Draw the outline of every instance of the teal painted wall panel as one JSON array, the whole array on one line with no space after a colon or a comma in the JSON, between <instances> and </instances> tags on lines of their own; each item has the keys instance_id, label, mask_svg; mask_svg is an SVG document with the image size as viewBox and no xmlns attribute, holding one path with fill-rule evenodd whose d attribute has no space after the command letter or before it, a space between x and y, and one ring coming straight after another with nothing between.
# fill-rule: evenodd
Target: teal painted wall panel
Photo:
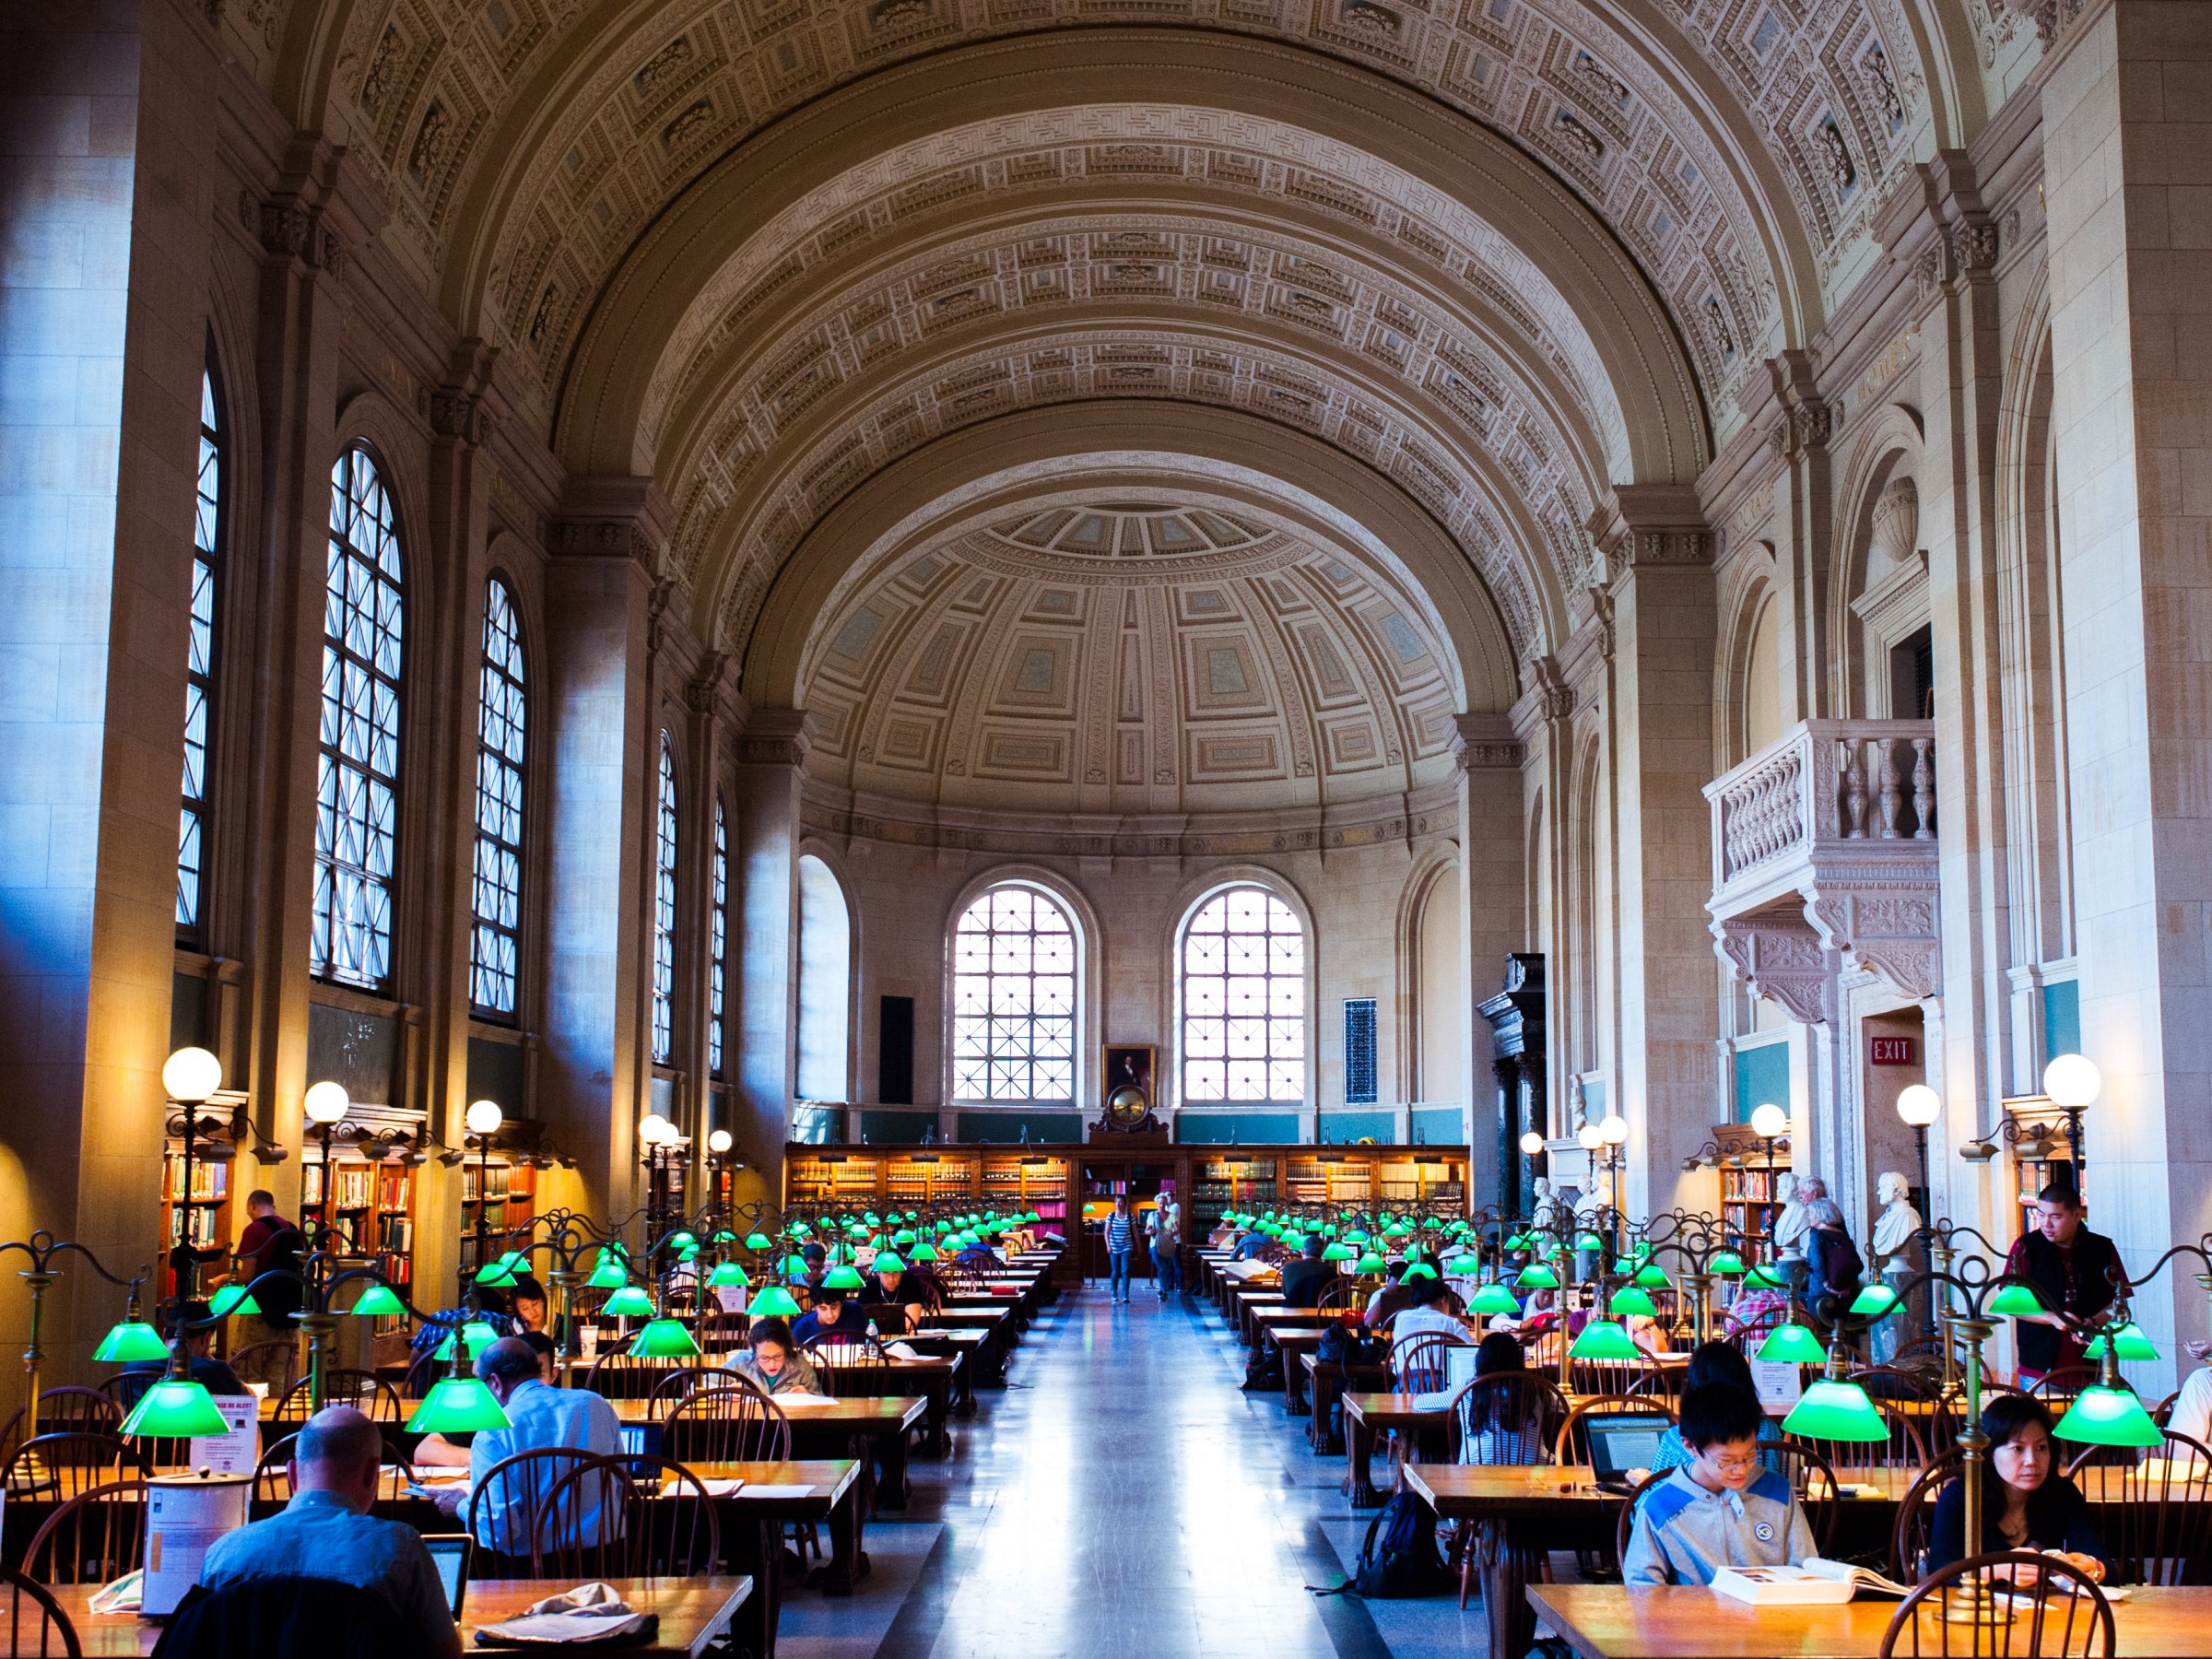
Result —
<instances>
[{"instance_id":1,"label":"teal painted wall panel","mask_svg":"<svg viewBox=\"0 0 2212 1659\"><path fill-rule=\"evenodd\" d=\"M1790 1085L1788 1042L1779 1041L1750 1049L1739 1049L1735 1055L1735 1122L1747 1124L1755 1107L1769 1100L1788 1110L1790 1103Z\"/></svg>"},{"instance_id":2,"label":"teal painted wall panel","mask_svg":"<svg viewBox=\"0 0 2212 1659\"><path fill-rule=\"evenodd\" d=\"M935 1130L937 1119L935 1112L863 1109L858 1112L860 1133L866 1141L873 1144L909 1143L919 1142Z\"/></svg>"},{"instance_id":3,"label":"teal painted wall panel","mask_svg":"<svg viewBox=\"0 0 2212 1659\"><path fill-rule=\"evenodd\" d=\"M1417 1144L1438 1145L1459 1145L1468 1141L1465 1114L1460 1108L1416 1108L1410 1113L1409 1132Z\"/></svg>"},{"instance_id":4,"label":"teal painted wall panel","mask_svg":"<svg viewBox=\"0 0 2212 1659\"><path fill-rule=\"evenodd\" d=\"M1182 1112L1176 1115L1176 1139L1181 1144L1218 1145L1235 1142L1251 1145L1293 1144L1299 1139L1300 1119L1297 1112Z\"/></svg>"},{"instance_id":5,"label":"teal painted wall panel","mask_svg":"<svg viewBox=\"0 0 2212 1659\"><path fill-rule=\"evenodd\" d=\"M1318 1138L1322 1144L1349 1144L1368 1136L1379 1144L1390 1144L1395 1137L1394 1113L1385 1111L1338 1111L1320 1113L1318 1121Z\"/></svg>"},{"instance_id":6,"label":"teal painted wall panel","mask_svg":"<svg viewBox=\"0 0 2212 1659\"><path fill-rule=\"evenodd\" d=\"M1020 1141L1026 1125L1028 1139L1032 1142L1078 1143L1083 1139L1083 1118L1078 1112L961 1112L958 1115L958 1138L963 1142L987 1141L1003 1145Z\"/></svg>"},{"instance_id":7,"label":"teal painted wall panel","mask_svg":"<svg viewBox=\"0 0 2212 1659\"><path fill-rule=\"evenodd\" d=\"M2079 982L2060 982L2042 986L2045 1043L2044 1064L2056 1055L2080 1053Z\"/></svg>"}]
</instances>

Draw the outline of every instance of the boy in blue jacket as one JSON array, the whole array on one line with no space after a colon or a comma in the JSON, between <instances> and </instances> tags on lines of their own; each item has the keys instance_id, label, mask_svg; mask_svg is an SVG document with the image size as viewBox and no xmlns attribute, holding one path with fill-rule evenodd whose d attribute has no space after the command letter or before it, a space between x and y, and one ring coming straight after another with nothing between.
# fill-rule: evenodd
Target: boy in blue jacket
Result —
<instances>
[{"instance_id":1,"label":"boy in blue jacket","mask_svg":"<svg viewBox=\"0 0 2212 1659\"><path fill-rule=\"evenodd\" d=\"M1694 1456L1641 1500L1622 1569L1625 1584L1707 1584L1722 1567L1794 1565L1817 1553L1814 1539L1786 1477L1764 1470L1758 1441L1761 1414L1757 1398L1727 1383L1712 1383L1687 1390L1678 1411L1680 1438Z\"/></svg>"}]
</instances>

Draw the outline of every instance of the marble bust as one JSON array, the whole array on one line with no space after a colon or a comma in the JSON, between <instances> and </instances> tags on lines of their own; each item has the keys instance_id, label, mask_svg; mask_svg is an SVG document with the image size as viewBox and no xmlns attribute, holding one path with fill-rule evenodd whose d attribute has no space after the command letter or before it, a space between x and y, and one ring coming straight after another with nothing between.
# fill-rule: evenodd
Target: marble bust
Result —
<instances>
[{"instance_id":1,"label":"marble bust","mask_svg":"<svg viewBox=\"0 0 2212 1659\"><path fill-rule=\"evenodd\" d=\"M1810 1227L1807 1212L1807 1196L1794 1175L1784 1172L1778 1177L1775 1190L1782 1201L1782 1207L1773 1223L1773 1241L1778 1256L1784 1260L1803 1259L1804 1239Z\"/></svg>"},{"instance_id":2,"label":"marble bust","mask_svg":"<svg viewBox=\"0 0 2212 1659\"><path fill-rule=\"evenodd\" d=\"M1877 1272L1884 1270L1891 1260L1902 1255L1921 1228L1923 1217L1911 1202L1909 1182L1905 1175L1895 1171L1883 1172L1877 1179L1877 1195L1883 1206L1873 1229L1872 1246Z\"/></svg>"}]
</instances>

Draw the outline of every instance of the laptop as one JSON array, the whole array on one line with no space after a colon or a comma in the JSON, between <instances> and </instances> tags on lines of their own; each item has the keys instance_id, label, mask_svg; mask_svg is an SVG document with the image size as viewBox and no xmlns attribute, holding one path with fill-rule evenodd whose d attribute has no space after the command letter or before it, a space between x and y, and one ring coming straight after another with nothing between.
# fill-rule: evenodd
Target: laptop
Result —
<instances>
[{"instance_id":1,"label":"laptop","mask_svg":"<svg viewBox=\"0 0 2212 1659\"><path fill-rule=\"evenodd\" d=\"M423 1540L437 1571L453 1616L457 1625L461 1620L471 1558L472 1540L467 1534L425 1535Z\"/></svg>"},{"instance_id":2,"label":"laptop","mask_svg":"<svg viewBox=\"0 0 2212 1659\"><path fill-rule=\"evenodd\" d=\"M1594 1413L1583 1419L1595 1482L1601 1488L1623 1491L1629 1490L1629 1471L1652 1469L1668 1423L1666 1418L1647 1413Z\"/></svg>"}]
</instances>

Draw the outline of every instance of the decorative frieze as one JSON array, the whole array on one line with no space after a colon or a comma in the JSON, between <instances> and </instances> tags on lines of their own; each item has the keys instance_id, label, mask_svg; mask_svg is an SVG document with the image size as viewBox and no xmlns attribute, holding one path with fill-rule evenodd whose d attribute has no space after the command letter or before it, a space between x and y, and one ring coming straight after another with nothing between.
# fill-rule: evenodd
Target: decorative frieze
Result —
<instances>
[{"instance_id":1,"label":"decorative frieze","mask_svg":"<svg viewBox=\"0 0 2212 1659\"><path fill-rule=\"evenodd\" d=\"M803 763L813 741L808 712L796 709L762 709L751 711L733 747L739 765L799 767Z\"/></svg>"},{"instance_id":2,"label":"decorative frieze","mask_svg":"<svg viewBox=\"0 0 2212 1659\"><path fill-rule=\"evenodd\" d=\"M241 191L239 205L241 220L270 255L293 260L343 281L347 265L347 253L340 237L325 224L324 212L289 194L262 200L250 191Z\"/></svg>"}]
</instances>

